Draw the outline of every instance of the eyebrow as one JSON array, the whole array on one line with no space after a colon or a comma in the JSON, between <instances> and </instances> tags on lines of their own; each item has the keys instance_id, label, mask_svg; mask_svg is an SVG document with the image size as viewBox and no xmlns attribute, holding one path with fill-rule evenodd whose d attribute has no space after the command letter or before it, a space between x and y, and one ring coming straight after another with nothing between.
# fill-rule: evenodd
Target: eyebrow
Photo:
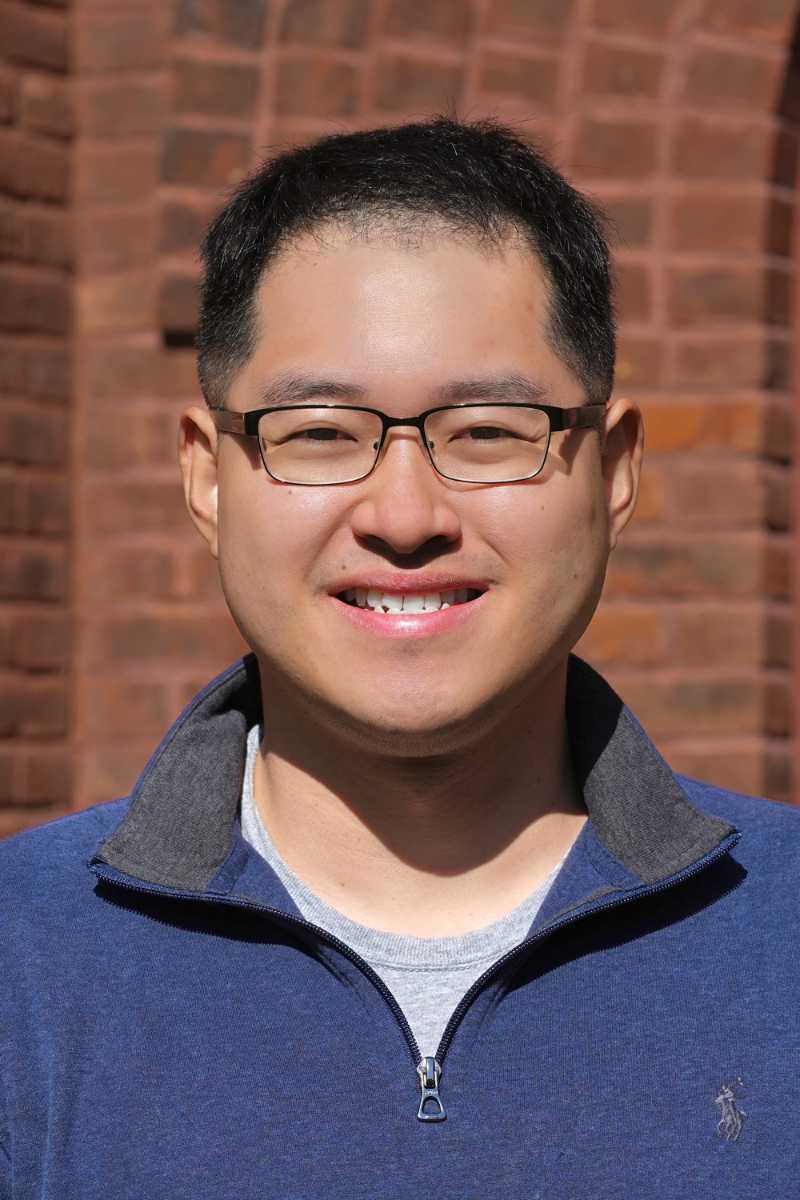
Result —
<instances>
[{"instance_id":1,"label":"eyebrow","mask_svg":"<svg viewBox=\"0 0 800 1200\"><path fill-rule=\"evenodd\" d=\"M516 374L494 377L483 377L453 381L434 390L433 399L438 405L471 401L522 402L538 403L548 400L549 392L545 386L533 378ZM325 399L354 403L364 403L368 397L367 388L345 381L302 375L282 375L266 383L260 391L260 400L263 406L270 407L302 403L314 399Z\"/></svg>"}]
</instances>

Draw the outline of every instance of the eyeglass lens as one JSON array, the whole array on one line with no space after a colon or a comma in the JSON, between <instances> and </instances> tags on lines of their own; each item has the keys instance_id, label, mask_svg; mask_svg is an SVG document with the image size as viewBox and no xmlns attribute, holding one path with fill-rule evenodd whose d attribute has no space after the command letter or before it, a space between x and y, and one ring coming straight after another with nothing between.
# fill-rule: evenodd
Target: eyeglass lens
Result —
<instances>
[{"instance_id":1,"label":"eyeglass lens","mask_svg":"<svg viewBox=\"0 0 800 1200\"><path fill-rule=\"evenodd\" d=\"M466 482L510 482L534 476L544 465L550 434L548 415L536 409L493 404L452 407L430 414L425 420L425 433L435 467L444 476ZM368 474L374 466L382 436L382 421L375 414L348 407L308 407L301 409L279 410L262 415L259 424L259 439L264 462L272 476L286 483L307 484L341 483L358 480Z\"/></svg>"}]
</instances>

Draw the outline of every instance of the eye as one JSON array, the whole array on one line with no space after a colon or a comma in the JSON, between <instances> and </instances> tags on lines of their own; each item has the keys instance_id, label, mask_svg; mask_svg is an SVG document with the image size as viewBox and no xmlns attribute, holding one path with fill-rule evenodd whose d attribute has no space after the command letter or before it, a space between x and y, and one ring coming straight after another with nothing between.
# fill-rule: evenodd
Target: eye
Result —
<instances>
[{"instance_id":1,"label":"eye","mask_svg":"<svg viewBox=\"0 0 800 1200\"><path fill-rule=\"evenodd\" d=\"M347 430L331 427L313 427L308 429L298 430L288 434L285 440L304 440L312 442L330 442L338 439L353 440L352 435Z\"/></svg>"}]
</instances>

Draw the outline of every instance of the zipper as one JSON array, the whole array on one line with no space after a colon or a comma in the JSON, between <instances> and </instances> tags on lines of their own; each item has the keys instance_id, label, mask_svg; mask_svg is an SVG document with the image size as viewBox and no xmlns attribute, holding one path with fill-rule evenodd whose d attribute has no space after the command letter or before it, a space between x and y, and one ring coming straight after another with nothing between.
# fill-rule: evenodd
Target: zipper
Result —
<instances>
[{"instance_id":1,"label":"zipper","mask_svg":"<svg viewBox=\"0 0 800 1200\"><path fill-rule=\"evenodd\" d=\"M321 941L335 949L362 971L382 995L396 1019L408 1045L418 1082L420 1097L416 1115L419 1121L429 1123L443 1122L447 1117L440 1090L444 1061L458 1025L480 991L514 959L521 957L547 938L586 917L646 898L677 886L706 869L730 851L739 840L740 834L732 833L703 859L666 880L634 892L612 898L591 908L576 911L545 927L504 954L471 985L454 1010L443 1033L435 1057L423 1056L405 1015L393 994L373 968L340 939L308 921L241 897L234 898L218 893L176 892L143 883L134 884L122 881L97 869L95 873L109 883L127 890L182 900L226 905L268 915L279 925L311 932ZM99 859L96 866L109 866Z\"/></svg>"}]
</instances>

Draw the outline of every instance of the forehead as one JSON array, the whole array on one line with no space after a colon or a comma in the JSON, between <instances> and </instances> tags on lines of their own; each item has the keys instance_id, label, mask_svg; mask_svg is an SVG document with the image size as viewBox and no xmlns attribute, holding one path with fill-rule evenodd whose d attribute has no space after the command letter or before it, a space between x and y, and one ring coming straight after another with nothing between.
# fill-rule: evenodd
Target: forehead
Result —
<instances>
[{"instance_id":1,"label":"forehead","mask_svg":"<svg viewBox=\"0 0 800 1200\"><path fill-rule=\"evenodd\" d=\"M399 386L440 385L453 378L529 373L544 378L549 387L580 386L550 347L547 336L548 286L539 260L518 237L493 244L441 232L420 237L357 234L347 229L328 229L300 238L288 245L265 272L258 290L255 317L256 349L243 373L245 382L286 371L344 372L369 390L393 378Z\"/></svg>"}]
</instances>

